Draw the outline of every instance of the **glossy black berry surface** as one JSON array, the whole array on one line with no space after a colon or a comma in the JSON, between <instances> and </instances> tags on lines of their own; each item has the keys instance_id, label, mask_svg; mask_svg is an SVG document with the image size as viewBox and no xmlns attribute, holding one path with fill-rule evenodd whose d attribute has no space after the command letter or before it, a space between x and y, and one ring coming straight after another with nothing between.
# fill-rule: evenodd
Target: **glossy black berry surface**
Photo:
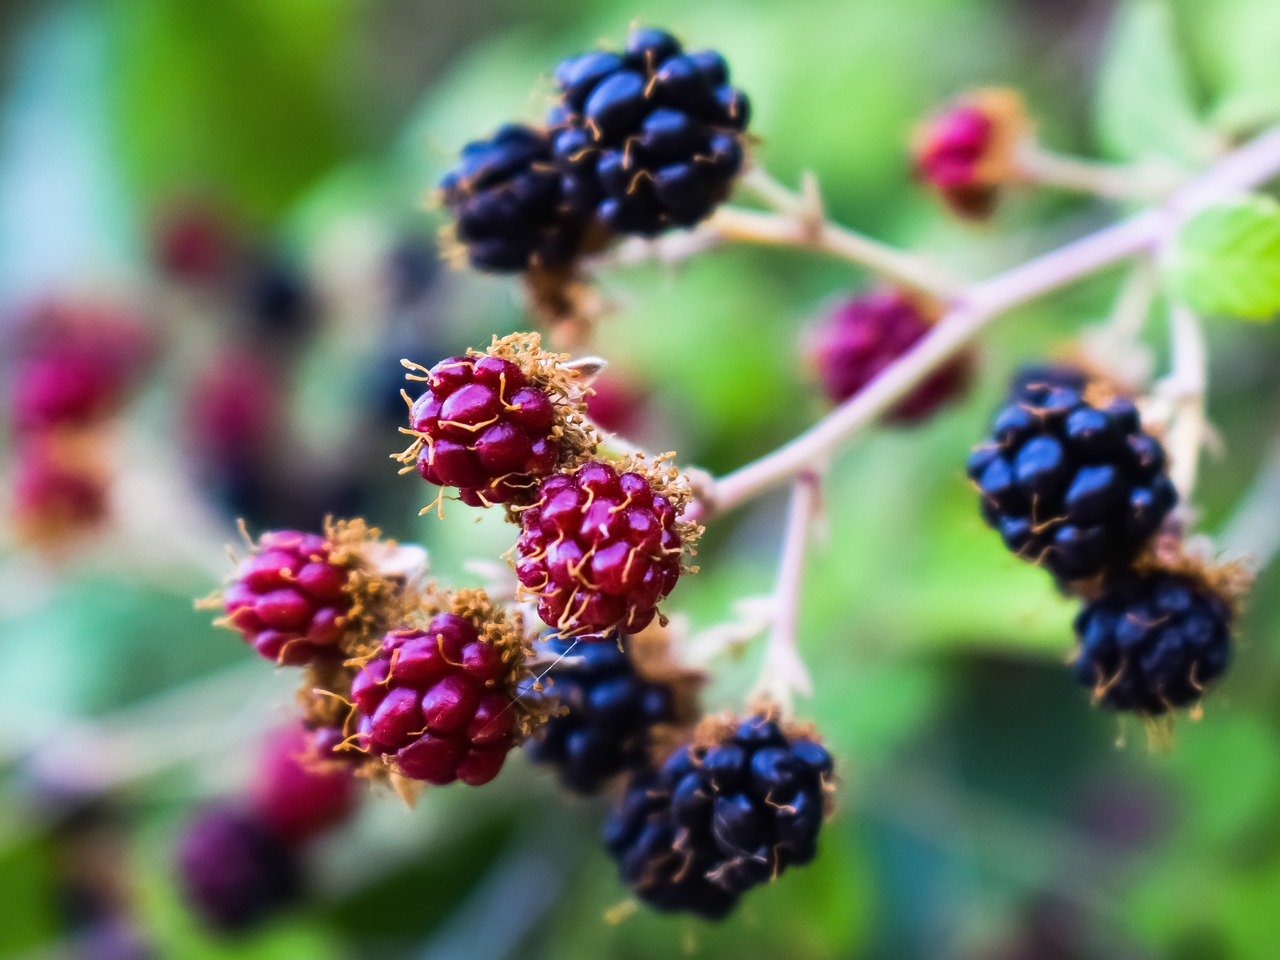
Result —
<instances>
[{"instance_id":1,"label":"glossy black berry surface","mask_svg":"<svg viewBox=\"0 0 1280 960\"><path fill-rule=\"evenodd\" d=\"M1079 683L1094 690L1099 703L1112 710L1157 716L1198 703L1207 685L1225 673L1231 657L1230 638L1233 614L1230 604L1209 586L1190 577L1166 572L1138 573L1130 572L1108 581L1100 595L1084 607L1074 622L1080 649L1074 667Z\"/></svg>"},{"instance_id":2,"label":"glossy black berry surface","mask_svg":"<svg viewBox=\"0 0 1280 960\"><path fill-rule=\"evenodd\" d=\"M1062 581L1086 578L1125 563L1155 534L1178 500L1168 475L1165 453L1159 440L1142 430L1137 409L1129 399L1117 398L1100 407L1087 402L1082 390L1049 382L1024 382L997 415L991 440L971 453L966 472L980 491L982 517L1000 534L1007 548L1022 558L1043 566Z\"/></svg>"},{"instance_id":3,"label":"glossy black berry surface","mask_svg":"<svg viewBox=\"0 0 1280 960\"><path fill-rule=\"evenodd\" d=\"M565 195L572 208L595 218L615 234L652 235L673 227L690 226L706 218L725 197L744 160L742 136L750 117L747 96L729 84L725 59L713 51L686 52L675 38L661 30L643 28L632 31L623 52L595 51L561 61L554 73L560 96L550 115L555 157L565 175Z\"/></svg>"},{"instance_id":4,"label":"glossy black berry surface","mask_svg":"<svg viewBox=\"0 0 1280 960\"><path fill-rule=\"evenodd\" d=\"M453 214L456 239L465 247L470 263L478 269L499 272L519 272L532 266L553 267L569 262L578 251L582 220L567 211L563 202L562 178L552 162L551 143L545 133L520 125L504 125L490 139L473 142L463 148L459 161L439 182L443 203Z\"/></svg>"},{"instance_id":5,"label":"glossy black berry surface","mask_svg":"<svg viewBox=\"0 0 1280 960\"><path fill-rule=\"evenodd\" d=\"M832 757L819 743L806 737L789 737L776 722L758 715L743 721L714 744L693 744L680 747L656 772L635 777L605 826L605 842L617 861L621 875L641 899L660 910L693 912L708 918L721 918L732 910L742 892L778 877L787 868L812 861L825 814L826 788L832 773Z\"/></svg>"},{"instance_id":6,"label":"glossy black berry surface","mask_svg":"<svg viewBox=\"0 0 1280 960\"><path fill-rule=\"evenodd\" d=\"M554 662L545 672L545 696L558 702L561 712L551 716L524 751L533 762L554 765L565 788L584 794L596 793L617 774L647 765L654 727L675 720L674 691L666 684L649 681L640 675L624 641L621 646L615 635L596 643L552 635L541 645L543 655Z\"/></svg>"}]
</instances>

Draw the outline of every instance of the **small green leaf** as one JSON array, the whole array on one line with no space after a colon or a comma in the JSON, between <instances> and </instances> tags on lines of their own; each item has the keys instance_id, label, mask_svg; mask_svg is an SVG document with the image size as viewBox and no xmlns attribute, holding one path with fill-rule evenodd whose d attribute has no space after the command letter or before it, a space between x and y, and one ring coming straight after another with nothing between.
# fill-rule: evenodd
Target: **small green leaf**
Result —
<instances>
[{"instance_id":1,"label":"small green leaf","mask_svg":"<svg viewBox=\"0 0 1280 960\"><path fill-rule=\"evenodd\" d=\"M1212 207L1195 216L1182 228L1170 275L1173 292L1199 313L1255 320L1270 320L1280 313L1280 205L1268 197L1257 195Z\"/></svg>"},{"instance_id":2,"label":"small green leaf","mask_svg":"<svg viewBox=\"0 0 1280 960\"><path fill-rule=\"evenodd\" d=\"M1100 147L1115 159L1132 162L1160 158L1195 167L1206 160L1211 140L1199 120L1174 34L1173 19L1164 0L1131 0L1120 10L1108 42L1097 93L1096 124Z\"/></svg>"}]
</instances>

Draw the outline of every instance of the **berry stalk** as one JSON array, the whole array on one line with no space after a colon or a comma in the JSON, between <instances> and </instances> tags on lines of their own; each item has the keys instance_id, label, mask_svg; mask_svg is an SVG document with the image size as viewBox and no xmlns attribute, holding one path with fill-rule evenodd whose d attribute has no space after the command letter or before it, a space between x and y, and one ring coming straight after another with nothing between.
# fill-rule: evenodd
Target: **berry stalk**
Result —
<instances>
[{"instance_id":1,"label":"berry stalk","mask_svg":"<svg viewBox=\"0 0 1280 960\"><path fill-rule=\"evenodd\" d=\"M875 421L1006 312L1143 251L1153 249L1176 230L1182 220L1217 199L1264 182L1280 173L1280 128L1273 128L1228 156L1171 196L1166 204L1148 210L1053 250L968 289L929 334L858 393L803 433L766 456L723 477L709 491L710 509L728 510L784 483L826 456Z\"/></svg>"}]
</instances>

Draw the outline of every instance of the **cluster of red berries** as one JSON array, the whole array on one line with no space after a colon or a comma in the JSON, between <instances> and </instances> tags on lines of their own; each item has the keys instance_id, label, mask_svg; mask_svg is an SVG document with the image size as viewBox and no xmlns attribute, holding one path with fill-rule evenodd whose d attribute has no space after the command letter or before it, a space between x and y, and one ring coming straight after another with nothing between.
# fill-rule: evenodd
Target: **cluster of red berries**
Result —
<instances>
[{"instance_id":1,"label":"cluster of red berries","mask_svg":"<svg viewBox=\"0 0 1280 960\"><path fill-rule=\"evenodd\" d=\"M537 611L547 625L564 635L596 636L615 630L636 634L657 616L657 604L672 592L684 569L682 561L698 531L681 517L689 501L688 486L674 469L663 470L637 458L615 465L594 459L600 440L585 417L584 396L589 390L563 356L544 353L535 334L496 339L487 353L445 359L429 370L409 375L429 388L410 405L408 430L415 442L397 457L434 485L457 487L461 501L475 506L506 504L508 517L522 528L515 547L514 567L523 590L537 599Z\"/></svg>"},{"instance_id":2,"label":"cluster of red berries","mask_svg":"<svg viewBox=\"0 0 1280 960\"><path fill-rule=\"evenodd\" d=\"M355 779L356 767L335 750L323 731L310 731L299 725L279 730L266 741L251 789L243 799L219 801L198 812L184 825L176 853L176 870L185 899L212 930L226 934L242 932L264 922L295 902L303 892L303 859L310 844L351 817L361 796Z\"/></svg>"},{"instance_id":3,"label":"cluster of red berries","mask_svg":"<svg viewBox=\"0 0 1280 960\"><path fill-rule=\"evenodd\" d=\"M1071 366L1023 370L1014 379L1009 399L995 419L993 438L970 455L967 473L980 492L982 516L1015 555L1045 567L1065 590L1086 602L1075 624L1079 647L1075 665L1076 675L1106 707L1151 718L1198 704L1207 684L1221 676L1228 664L1237 585L1233 571L1212 569L1184 554L1178 530L1167 523L1178 500L1161 440L1143 429L1134 403Z\"/></svg>"},{"instance_id":4,"label":"cluster of red berries","mask_svg":"<svg viewBox=\"0 0 1280 960\"><path fill-rule=\"evenodd\" d=\"M39 305L25 321L9 376L11 426L15 440L12 512L17 529L30 541L48 546L91 530L106 520L109 512L110 462L110 428L151 354L149 340L137 318L119 308L96 303L54 299Z\"/></svg>"},{"instance_id":5,"label":"cluster of red berries","mask_svg":"<svg viewBox=\"0 0 1280 960\"><path fill-rule=\"evenodd\" d=\"M468 144L440 184L441 198L453 215L455 235L475 268L503 272L546 271L568 266L579 254L603 248L613 235L652 235L672 228L692 226L708 216L726 196L744 161L743 135L750 115L747 97L730 84L726 61L715 51L687 52L669 32L639 27L629 34L624 51L592 51L562 61L554 70L558 96L543 128L505 125L490 138Z\"/></svg>"}]
</instances>

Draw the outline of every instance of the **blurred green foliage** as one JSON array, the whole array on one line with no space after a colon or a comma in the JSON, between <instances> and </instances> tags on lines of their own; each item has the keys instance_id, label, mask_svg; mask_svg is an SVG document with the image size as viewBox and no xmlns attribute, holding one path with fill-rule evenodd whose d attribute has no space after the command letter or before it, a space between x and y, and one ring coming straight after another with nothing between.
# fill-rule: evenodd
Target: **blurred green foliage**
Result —
<instances>
[{"instance_id":1,"label":"blurred green foliage","mask_svg":"<svg viewBox=\"0 0 1280 960\"><path fill-rule=\"evenodd\" d=\"M1135 728L1117 753L1115 721L1092 710L1065 670L1072 609L1040 573L1010 558L981 524L960 467L1017 361L1052 351L1106 314L1121 276L1116 270L1003 320L982 352L980 382L969 399L920 429L875 432L838 459L828 490L830 537L816 552L806 587L801 636L817 689L800 711L819 725L844 767L839 811L816 864L749 898L734 919L715 927L641 912L613 924L604 915L625 896L592 838L598 811L566 800L520 762L485 792L430 791L414 812L383 796L315 864L316 902L258 937L223 945L202 935L176 900L167 857L176 823L198 798L242 785L248 740L124 785L120 797L136 814L137 923L165 957L441 957L440 944L466 942L473 958L823 957L981 958L1020 938L1045 900L1068 913L1085 957L1275 958L1280 871L1280 716L1273 693L1280 660L1269 641L1280 618L1273 574L1263 574L1244 624L1236 669L1168 754L1148 755ZM1078 197L1015 195L990 227L952 224L909 181L904 148L914 123L956 90L1001 83L1023 89L1047 142L1062 150L1132 159L1155 151L1183 163L1203 159L1202 115L1243 130L1280 115L1280 4L1261 0L1057 4L1054 0L758 0L754 1L476 0L84 0L110 67L108 84L79 94L109 120L109 151L140 224L173 193L200 187L304 251L351 218L430 230L440 219L419 202L460 146L509 118L537 118L555 60L644 20L722 50L753 101L760 159L784 182L816 171L832 216L886 240L934 253L979 278L1104 222L1115 211ZM601 327L598 350L655 392L659 444L714 472L733 468L795 434L822 411L798 358L798 335L830 299L868 283L848 266L784 251L719 250L675 270L646 264L601 278L618 309ZM59 935L48 897L54 855L30 806L22 754L48 737L249 660L237 639L211 629L186 599L214 586L200 569L156 587L124 555L109 572L58 577L24 611L1 614L2 718L16 745L0 802L0 953L34 957ZM1280 422L1276 329L1212 323L1211 411L1231 454L1205 468L1202 514L1210 531L1230 515ZM700 574L677 591L675 607L701 626L725 619L737 599L769 589L783 501L772 497L709 530ZM509 527L455 508L442 520L413 517L412 489L377 504L372 520L428 546L441 573L462 579L468 557L496 558L510 543ZM444 282L440 353L526 325L508 281L456 273ZM373 348L357 330L319 339L303 367L300 433L315 445L357 399L350 344ZM717 671L710 706L734 707L758 668L759 646ZM4 23L14 64L38 26L73 4L31 3ZM205 720L281 717L288 702L286 679L273 703L229 696ZM555 896L545 903L499 881L530 856ZM143 407L145 429L168 430L163 401ZM473 941L448 940L464 917L475 917ZM369 445L388 452L398 441L390 430Z\"/></svg>"}]
</instances>

